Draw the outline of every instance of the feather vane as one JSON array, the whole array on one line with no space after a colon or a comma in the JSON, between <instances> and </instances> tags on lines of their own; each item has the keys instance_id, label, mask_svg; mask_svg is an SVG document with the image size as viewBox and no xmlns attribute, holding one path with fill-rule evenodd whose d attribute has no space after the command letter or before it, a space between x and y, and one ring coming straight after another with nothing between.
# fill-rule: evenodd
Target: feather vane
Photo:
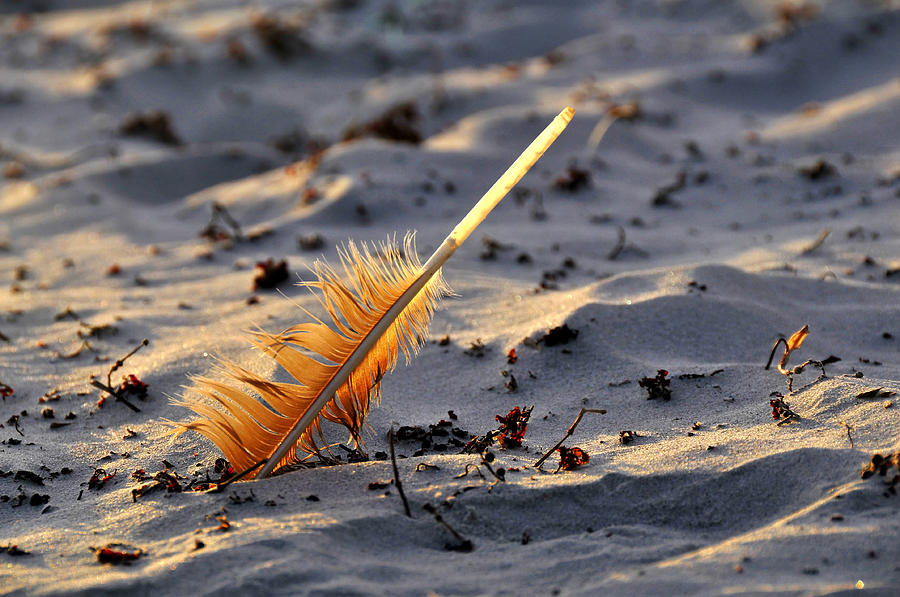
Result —
<instances>
[{"instance_id":1,"label":"feather vane","mask_svg":"<svg viewBox=\"0 0 900 597\"><path fill-rule=\"evenodd\" d=\"M422 266L417 257L412 235L406 235L401 246L393 238L381 244L374 253L368 246L350 242L340 254L344 278L328 265L320 262L313 267L317 280L302 283L313 290L332 325L315 318L314 323L301 323L274 335L259 330L251 336L251 343L274 360L299 383L275 383L233 363L225 362L221 364L222 376L253 393L207 377L196 378L192 390L202 398L185 398L179 403L202 417L194 421L176 424L182 430L193 430L212 440L236 469L243 469L271 456L284 437L313 404L321 390L395 302L420 277ZM303 433L297 443L279 463L278 467L297 462L301 457L298 451L318 454L322 447L321 419L344 425L356 443L372 402L379 403L381 377L394 368L401 354L409 361L420 348L427 333L427 326L441 296L449 291L438 271L400 314Z\"/></svg>"}]
</instances>

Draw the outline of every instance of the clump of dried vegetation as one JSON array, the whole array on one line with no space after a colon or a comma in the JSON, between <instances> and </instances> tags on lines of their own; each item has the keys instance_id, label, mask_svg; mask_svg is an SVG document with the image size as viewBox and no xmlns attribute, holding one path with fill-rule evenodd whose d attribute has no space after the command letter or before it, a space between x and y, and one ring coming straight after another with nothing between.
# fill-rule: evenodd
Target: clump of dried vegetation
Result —
<instances>
[{"instance_id":1,"label":"clump of dried vegetation","mask_svg":"<svg viewBox=\"0 0 900 597\"><path fill-rule=\"evenodd\" d=\"M861 475L861 479L867 479L876 474L885 478L886 489L885 496L896 495L900 484L900 452L896 452L885 455L877 453L872 456L870 462L863 469ZM895 474L889 478L888 475L892 468L895 469Z\"/></svg>"}]
</instances>

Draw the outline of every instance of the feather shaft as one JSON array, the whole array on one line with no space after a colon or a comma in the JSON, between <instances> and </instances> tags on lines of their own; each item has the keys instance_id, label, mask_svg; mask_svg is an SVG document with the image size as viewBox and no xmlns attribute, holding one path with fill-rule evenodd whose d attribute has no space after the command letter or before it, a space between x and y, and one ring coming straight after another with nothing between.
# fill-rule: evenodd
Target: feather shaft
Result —
<instances>
[{"instance_id":1,"label":"feather shaft","mask_svg":"<svg viewBox=\"0 0 900 597\"><path fill-rule=\"evenodd\" d=\"M257 476L263 478L269 476L279 463L295 446L303 433L314 421L326 404L349 379L356 368L362 364L368 354L397 318L423 289L446 261L543 154L567 126L574 113L572 107L566 107L522 153L451 232L422 268L418 277L386 312L353 352L340 366L310 406L297 421L272 454Z\"/></svg>"}]
</instances>

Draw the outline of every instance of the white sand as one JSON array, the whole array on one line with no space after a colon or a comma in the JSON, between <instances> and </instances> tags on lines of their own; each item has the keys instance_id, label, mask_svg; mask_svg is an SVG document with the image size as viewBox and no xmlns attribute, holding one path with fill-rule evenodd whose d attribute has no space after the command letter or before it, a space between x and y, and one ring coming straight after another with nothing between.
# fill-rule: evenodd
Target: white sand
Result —
<instances>
[{"instance_id":1,"label":"white sand","mask_svg":"<svg viewBox=\"0 0 900 597\"><path fill-rule=\"evenodd\" d=\"M876 596L900 594L900 497L884 497L882 478L859 479L872 453L900 450L900 397L855 398L869 388L900 392L900 272L900 221L900 81L897 70L900 23L896 2L820 1L818 15L755 54L748 50L752 36L778 37L774 1L592 2L452 2L322 2L256 2L258 8L300 25L311 48L283 61L260 45L243 3L212 0L191 2L17 1L0 5L0 167L25 169L0 188L0 281L0 329L0 381L15 389L0 405L0 493L0 543L32 552L20 558L0 552L0 592L7 594L251 595L452 595L841 594L862 586ZM211 466L220 453L199 435L167 438L165 421L189 416L167 399L213 365L206 351L284 379L269 360L248 349L242 331L255 324L276 332L303 318L292 302L314 305L306 291L287 285L248 307L255 261L283 257L302 279L315 257L336 258L335 244L418 230L419 253L429 252L549 119L568 103L578 111L568 130L519 186L531 192L508 197L444 268L457 297L445 301L420 358L386 378L366 436L368 453L386 451L390 425L431 425L455 410L459 428L485 434L513 406L535 405L523 449L495 450L498 466L511 467L506 484L457 475L480 456L430 453L398 462L414 518L405 517L395 489L367 490L367 484L392 477L388 461L312 469L234 486L222 494L155 492L132 502L132 470L160 471L165 458L183 476ZM340 145L343 131L405 100L417 104L422 145L367 139ZM151 342L114 375L133 373L150 385L139 414L112 400L100 409L90 379L146 337ZM837 355L824 380L813 367L798 376L790 395L783 375L762 368L773 341L807 324L812 332L791 363ZM217 200L248 230L270 227L273 235L228 249L197 238ZM606 415L586 415L570 441L592 456L581 469L554 474L556 455L538 473L529 465L559 440L582 406L607 409ZM118 134L126 115L150 109L166 110L182 146ZM277 150L271 141L296 130L329 146L317 168ZM611 102L640 101L641 119L614 123L596 152L584 145ZM132 566L100 565L89 548L123 541L147 552ZM636 381L663 368L671 373L672 401L648 401ZM566 346L530 348L522 342L565 322L580 335ZM80 345L80 323L113 324L119 333L88 340L96 351L61 359ZM475 545L471 554L444 550L456 541L422 508L427 503ZM802 420L776 427L768 403L772 391L781 391ZM590 186L573 193L553 188L571 163L590 172ZM677 205L651 206L658 190L675 182L682 171L687 184L668 195ZM797 173L822 158L838 173L815 181ZM226 56L227 40L238 39L252 62L243 66ZM314 232L325 237L324 249L301 251L296 238ZM99 490L86 488L96 466L118 474ZM510 247L482 260L484 235ZM537 290L545 271L560 270L556 289ZM41 475L44 486L14 478L20 469ZM463 353L478 338L486 345L482 359ZM632 446L617 442L621 429L641 435ZM40 5L51 9L28 20L15 14ZM627 236L624 248L611 260L620 225ZM517 392L506 391L503 369L517 377ZM803 254L825 228L832 230L820 247ZM62 397L42 405L38 398L56 387ZM316 188L317 200L302 204L305 188ZM33 494L50 496L48 504L29 505ZM514 346L520 360L508 366L505 354ZM407 457L418 447L409 441L397 447ZM216 530L224 506L230 530Z\"/></svg>"}]
</instances>

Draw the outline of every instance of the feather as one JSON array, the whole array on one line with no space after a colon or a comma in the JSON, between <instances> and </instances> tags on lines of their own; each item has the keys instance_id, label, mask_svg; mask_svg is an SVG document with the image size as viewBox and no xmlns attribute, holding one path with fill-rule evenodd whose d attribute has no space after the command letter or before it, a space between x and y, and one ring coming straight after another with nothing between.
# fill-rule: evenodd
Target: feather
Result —
<instances>
[{"instance_id":1,"label":"feather","mask_svg":"<svg viewBox=\"0 0 900 597\"><path fill-rule=\"evenodd\" d=\"M273 359L295 379L297 383L272 382L236 364L223 361L220 366L223 382L204 376L194 379L193 394L176 403L194 411L200 418L187 422L173 423L179 432L192 430L210 439L237 470L248 471L263 463L256 477L266 477L277 469L299 461L304 455L321 453L323 420L345 426L358 447L362 428L372 404L379 402L381 378L393 369L402 353L407 364L424 342L429 321L442 294L447 291L439 268L547 149L570 121L575 111L568 107L542 132L461 221L424 265L418 261L412 234L406 235L401 246L394 238L374 248L349 242L340 252L342 274L321 261L314 266L315 281L302 283L311 288L327 315L327 323L306 312L313 321L296 325L275 335L260 330L252 333L251 344Z\"/></svg>"}]
</instances>

